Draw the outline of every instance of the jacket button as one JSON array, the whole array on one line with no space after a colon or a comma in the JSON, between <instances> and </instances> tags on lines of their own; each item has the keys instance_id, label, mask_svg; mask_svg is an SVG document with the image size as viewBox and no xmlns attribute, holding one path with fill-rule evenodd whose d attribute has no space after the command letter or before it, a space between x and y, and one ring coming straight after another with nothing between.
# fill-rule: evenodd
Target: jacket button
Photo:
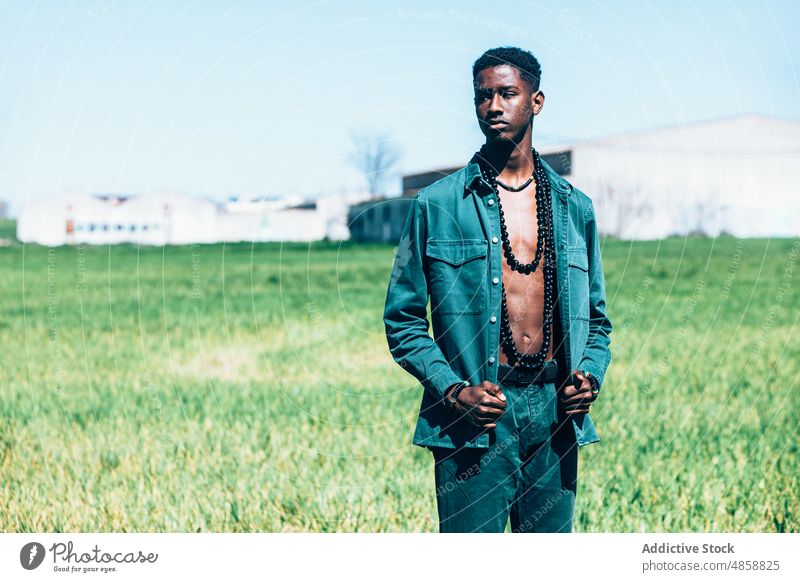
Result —
<instances>
[{"instance_id":1,"label":"jacket button","mask_svg":"<svg viewBox=\"0 0 800 582\"><path fill-rule=\"evenodd\" d=\"M498 277L494 277L492 280L492 283L496 285L497 284L499 283L499 279Z\"/></svg>"},{"instance_id":2,"label":"jacket button","mask_svg":"<svg viewBox=\"0 0 800 582\"><path fill-rule=\"evenodd\" d=\"M498 237L494 236L496 237L492 237L492 243L495 243L495 245L498 241Z\"/></svg>"},{"instance_id":3,"label":"jacket button","mask_svg":"<svg viewBox=\"0 0 800 582\"><path fill-rule=\"evenodd\" d=\"M491 316L490 321L492 323L496 323L496 316Z\"/></svg>"},{"instance_id":4,"label":"jacket button","mask_svg":"<svg viewBox=\"0 0 800 582\"><path fill-rule=\"evenodd\" d=\"M490 198L491 199L488 199L487 203L489 206L493 206L494 204L494 200Z\"/></svg>"},{"instance_id":5,"label":"jacket button","mask_svg":"<svg viewBox=\"0 0 800 582\"><path fill-rule=\"evenodd\" d=\"M488 361L491 365L492 364L495 362L495 359L492 355L491 357L489 357Z\"/></svg>"}]
</instances>

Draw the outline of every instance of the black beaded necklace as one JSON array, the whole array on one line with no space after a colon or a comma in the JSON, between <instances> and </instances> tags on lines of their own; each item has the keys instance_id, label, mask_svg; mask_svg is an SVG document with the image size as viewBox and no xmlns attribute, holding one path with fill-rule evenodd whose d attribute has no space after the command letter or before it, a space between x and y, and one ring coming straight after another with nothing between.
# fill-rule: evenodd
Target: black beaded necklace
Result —
<instances>
[{"instance_id":1,"label":"black beaded necklace","mask_svg":"<svg viewBox=\"0 0 800 582\"><path fill-rule=\"evenodd\" d=\"M522 354L517 349L510 328L505 290L502 284L502 303L500 337L500 343L510 365L518 364L522 367L538 369L542 366L547 355L550 341L550 330L555 300L555 255L550 184L540 160L539 153L532 149L536 182L537 247L533 261L527 264L521 264L512 252L498 190L498 184L495 171L486 161L484 145L478 154L479 165L484 179L495 191L500 219L502 241L505 258L512 270L528 275L537 269L544 254L543 273L544 278L543 339L541 348L535 354Z\"/></svg>"},{"instance_id":2,"label":"black beaded necklace","mask_svg":"<svg viewBox=\"0 0 800 582\"><path fill-rule=\"evenodd\" d=\"M525 189L532 182L534 178L534 174L532 174L530 178L520 185L515 187L508 185L495 178L495 182L504 189L508 191L515 192L519 192Z\"/></svg>"}]
</instances>

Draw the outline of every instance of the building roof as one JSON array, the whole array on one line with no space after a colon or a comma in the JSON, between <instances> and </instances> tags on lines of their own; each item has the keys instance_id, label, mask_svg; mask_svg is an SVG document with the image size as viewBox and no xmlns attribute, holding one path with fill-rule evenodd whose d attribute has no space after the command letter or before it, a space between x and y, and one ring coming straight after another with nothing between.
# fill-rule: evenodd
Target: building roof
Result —
<instances>
[{"instance_id":1,"label":"building roof","mask_svg":"<svg viewBox=\"0 0 800 582\"><path fill-rule=\"evenodd\" d=\"M652 151L658 153L686 153L722 155L737 155L761 153L767 155L800 154L800 122L784 118L756 113L750 113L720 118L637 130L625 131L601 137L544 147L543 153L584 146L632 151Z\"/></svg>"}]
</instances>

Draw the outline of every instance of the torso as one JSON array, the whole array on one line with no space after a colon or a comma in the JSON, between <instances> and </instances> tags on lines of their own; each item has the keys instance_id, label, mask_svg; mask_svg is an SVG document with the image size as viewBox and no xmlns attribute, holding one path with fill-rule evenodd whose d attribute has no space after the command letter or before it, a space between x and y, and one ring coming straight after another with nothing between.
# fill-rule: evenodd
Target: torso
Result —
<instances>
[{"instance_id":1,"label":"torso","mask_svg":"<svg viewBox=\"0 0 800 582\"><path fill-rule=\"evenodd\" d=\"M503 255L502 264L502 279L505 289L508 311L509 323L517 350L522 353L533 354L540 350L543 342L543 309L544 299L543 255L535 272L527 275L511 270ZM527 188L519 192L511 192L498 188L511 249L519 262L528 264L534 259L538 237L538 227L536 217L535 180ZM553 359L553 326L551 322L547 359ZM499 362L505 364L509 363L501 346L499 352Z\"/></svg>"}]
</instances>

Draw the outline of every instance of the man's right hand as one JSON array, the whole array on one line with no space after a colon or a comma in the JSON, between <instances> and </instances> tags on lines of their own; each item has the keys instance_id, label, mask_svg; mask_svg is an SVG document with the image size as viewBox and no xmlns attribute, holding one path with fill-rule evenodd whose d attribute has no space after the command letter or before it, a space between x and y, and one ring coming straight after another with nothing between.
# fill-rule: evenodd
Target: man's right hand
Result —
<instances>
[{"instance_id":1,"label":"man's right hand","mask_svg":"<svg viewBox=\"0 0 800 582\"><path fill-rule=\"evenodd\" d=\"M456 400L455 411L473 425L486 429L495 428L497 420L501 417L505 410L506 404L506 398L499 386L488 381L484 381L480 384L475 386L467 386L460 391Z\"/></svg>"}]
</instances>

